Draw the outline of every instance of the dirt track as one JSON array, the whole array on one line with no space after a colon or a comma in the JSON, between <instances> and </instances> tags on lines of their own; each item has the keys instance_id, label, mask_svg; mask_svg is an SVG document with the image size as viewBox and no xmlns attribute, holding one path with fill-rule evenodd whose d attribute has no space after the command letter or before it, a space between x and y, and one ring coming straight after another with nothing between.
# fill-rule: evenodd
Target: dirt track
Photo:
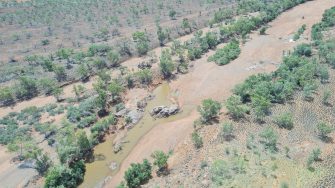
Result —
<instances>
[{"instance_id":1,"label":"dirt track","mask_svg":"<svg viewBox=\"0 0 335 188\"><path fill-rule=\"evenodd\" d=\"M251 35L251 40L246 43L242 48L242 52L238 59L225 66L219 67L212 63L208 63L206 55L201 59L194 62L194 69L188 74L181 76L175 81L171 82L170 86L179 93L179 101L181 105L194 104L199 104L204 98L212 98L221 101L225 99L231 94L231 90L236 84L240 83L250 75L262 72L270 72L276 69L284 51L290 50L298 44L289 40L296 31L305 23L308 29L302 37L307 38L310 36L310 29L313 24L321 20L324 10L329 8L335 5L335 1L331 0L316 0L298 6L282 14L274 21L269 24L271 27L267 31L265 36L260 36L256 33ZM151 152L158 149L166 151L177 146L192 132L193 126L193 122L198 116L195 110L190 116L170 123L158 125L142 138L137 145L124 161L119 172L115 175L106 187L115 187L122 179L124 172L132 162L140 162L144 158L150 158ZM174 163L178 162L178 158L171 158ZM173 156L178 156L178 149ZM302 42L307 39L303 39L298 42Z\"/></svg>"}]
</instances>

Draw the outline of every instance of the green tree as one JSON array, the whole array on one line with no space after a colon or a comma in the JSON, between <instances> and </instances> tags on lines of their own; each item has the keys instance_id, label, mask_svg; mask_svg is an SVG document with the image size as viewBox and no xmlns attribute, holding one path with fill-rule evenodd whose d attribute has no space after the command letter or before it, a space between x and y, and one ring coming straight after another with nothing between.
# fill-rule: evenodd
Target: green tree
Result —
<instances>
[{"instance_id":1,"label":"green tree","mask_svg":"<svg viewBox=\"0 0 335 188\"><path fill-rule=\"evenodd\" d=\"M157 33L158 39L160 43L160 46L164 46L164 42L167 38L168 40L169 35L168 30L165 29L164 31L163 29L158 23L157 25Z\"/></svg>"},{"instance_id":2,"label":"green tree","mask_svg":"<svg viewBox=\"0 0 335 188\"><path fill-rule=\"evenodd\" d=\"M154 163L152 163L158 167L158 169L157 174L159 175L168 173L168 165L167 160L168 162L169 155L164 153L163 151L156 151L151 155L154 160Z\"/></svg>"},{"instance_id":3,"label":"green tree","mask_svg":"<svg viewBox=\"0 0 335 188\"><path fill-rule=\"evenodd\" d=\"M100 79L99 78L95 84L93 84L93 85L94 90L96 91L98 95L95 100L95 104L99 109L99 114L101 115L105 115L107 111L106 112L107 102L107 96L108 98L107 90L107 86L105 82Z\"/></svg>"},{"instance_id":4,"label":"green tree","mask_svg":"<svg viewBox=\"0 0 335 188\"><path fill-rule=\"evenodd\" d=\"M173 63L171 54L169 50L168 49L164 49L162 52L160 59L160 65L159 63L161 73L164 77L165 78L169 78L172 74L172 73L175 69L174 63Z\"/></svg>"},{"instance_id":5,"label":"green tree","mask_svg":"<svg viewBox=\"0 0 335 188\"><path fill-rule=\"evenodd\" d=\"M84 157L90 154L92 150L91 151L92 147L92 146L88 139L85 131L83 130L79 130L76 132L76 136L77 144L79 148L80 152L83 156Z\"/></svg>"},{"instance_id":6,"label":"green tree","mask_svg":"<svg viewBox=\"0 0 335 188\"><path fill-rule=\"evenodd\" d=\"M143 32L138 31L134 33L133 33L132 37L136 44L137 52L138 50L139 55L143 55L147 54L147 53L149 49L149 40L147 34Z\"/></svg>"},{"instance_id":7,"label":"green tree","mask_svg":"<svg viewBox=\"0 0 335 188\"><path fill-rule=\"evenodd\" d=\"M199 112L201 116L202 122L206 123L210 123L210 121L218 117L219 114L222 106L221 105L220 103L211 99L206 99L202 101L202 105L199 107L198 108L198 112Z\"/></svg>"},{"instance_id":8,"label":"green tree","mask_svg":"<svg viewBox=\"0 0 335 188\"><path fill-rule=\"evenodd\" d=\"M175 20L176 18L177 11L176 13L176 11L172 9L172 10L169 11L169 16L171 20Z\"/></svg>"},{"instance_id":9,"label":"green tree","mask_svg":"<svg viewBox=\"0 0 335 188\"><path fill-rule=\"evenodd\" d=\"M206 41L210 49L213 49L217 46L218 42L218 38L216 33L212 32L207 32L205 36Z\"/></svg>"},{"instance_id":10,"label":"green tree","mask_svg":"<svg viewBox=\"0 0 335 188\"><path fill-rule=\"evenodd\" d=\"M123 93L124 88L120 83L115 80L114 80L109 84L108 89L109 93L110 92L112 96L112 100L116 99L114 98L118 96L119 96L122 91Z\"/></svg>"},{"instance_id":11,"label":"green tree","mask_svg":"<svg viewBox=\"0 0 335 188\"><path fill-rule=\"evenodd\" d=\"M145 183L152 177L151 175L152 171L152 167L150 163L146 158L145 160L144 158L143 163L132 163L125 173L124 178L128 187L131 188L135 188L139 187Z\"/></svg>"}]
</instances>

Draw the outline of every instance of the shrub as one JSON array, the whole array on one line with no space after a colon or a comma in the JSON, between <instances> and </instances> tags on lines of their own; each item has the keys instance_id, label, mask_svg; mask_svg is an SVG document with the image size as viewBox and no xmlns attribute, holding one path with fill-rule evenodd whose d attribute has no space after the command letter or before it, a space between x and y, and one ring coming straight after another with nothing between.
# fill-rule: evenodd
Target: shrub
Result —
<instances>
[{"instance_id":1,"label":"shrub","mask_svg":"<svg viewBox=\"0 0 335 188\"><path fill-rule=\"evenodd\" d=\"M292 129L293 127L293 118L291 114L289 113L284 113L280 115L276 117L275 117L274 121L279 127L287 129Z\"/></svg>"},{"instance_id":2,"label":"shrub","mask_svg":"<svg viewBox=\"0 0 335 188\"><path fill-rule=\"evenodd\" d=\"M151 178L152 167L148 160L144 158L143 163L132 163L130 167L125 173L124 178L128 187L131 188L136 188L145 183Z\"/></svg>"},{"instance_id":3,"label":"shrub","mask_svg":"<svg viewBox=\"0 0 335 188\"><path fill-rule=\"evenodd\" d=\"M318 70L321 81L321 83L325 83L329 80L329 76L328 67L325 65L320 65L319 68L319 70Z\"/></svg>"},{"instance_id":4,"label":"shrub","mask_svg":"<svg viewBox=\"0 0 335 188\"><path fill-rule=\"evenodd\" d=\"M207 32L205 36L206 43L207 43L209 48L212 49L213 49L217 46L218 42L218 38L216 33L212 32Z\"/></svg>"},{"instance_id":5,"label":"shrub","mask_svg":"<svg viewBox=\"0 0 335 188\"><path fill-rule=\"evenodd\" d=\"M94 44L90 46L87 53L89 57L92 57L96 55L106 55L111 49L111 47L107 45L103 44Z\"/></svg>"},{"instance_id":6,"label":"shrub","mask_svg":"<svg viewBox=\"0 0 335 188\"><path fill-rule=\"evenodd\" d=\"M107 55L107 59L109 60L111 66L114 67L115 67L119 66L120 62L120 54L117 52L113 50L110 50Z\"/></svg>"},{"instance_id":7,"label":"shrub","mask_svg":"<svg viewBox=\"0 0 335 188\"><path fill-rule=\"evenodd\" d=\"M331 96L331 91L328 89L326 89L323 94L322 99L323 104L327 105L328 103L329 105L329 101Z\"/></svg>"},{"instance_id":8,"label":"shrub","mask_svg":"<svg viewBox=\"0 0 335 188\"><path fill-rule=\"evenodd\" d=\"M147 85L151 83L152 81L152 73L150 69L142 69L144 70L139 70L136 74L138 78L142 84L147 84Z\"/></svg>"},{"instance_id":9,"label":"shrub","mask_svg":"<svg viewBox=\"0 0 335 188\"><path fill-rule=\"evenodd\" d=\"M52 168L51 169L47 174L44 187L47 188L61 187L74 188L83 180L85 171L85 164L83 161L79 161L75 163L74 163L72 167L68 167L64 165L57 165Z\"/></svg>"},{"instance_id":10,"label":"shrub","mask_svg":"<svg viewBox=\"0 0 335 188\"><path fill-rule=\"evenodd\" d=\"M309 83L307 84L303 87L303 91L304 99L306 100L310 100L312 97L313 93L316 89L317 86L313 84Z\"/></svg>"},{"instance_id":11,"label":"shrub","mask_svg":"<svg viewBox=\"0 0 335 188\"><path fill-rule=\"evenodd\" d=\"M239 45L238 41L235 41L228 43L226 46L220 49L218 49L214 55L209 57L208 60L209 62L213 61L217 64L220 65L224 65L230 63L230 62L238 57L241 51Z\"/></svg>"},{"instance_id":12,"label":"shrub","mask_svg":"<svg viewBox=\"0 0 335 188\"><path fill-rule=\"evenodd\" d=\"M308 169L312 169L312 166L311 166L313 162L318 161L320 158L321 152L320 148L315 148L317 149L313 149L309 156L307 160L307 167Z\"/></svg>"},{"instance_id":13,"label":"shrub","mask_svg":"<svg viewBox=\"0 0 335 188\"><path fill-rule=\"evenodd\" d=\"M114 98L120 95L120 93L124 91L124 88L118 81L114 80L109 84L108 89L108 90L112 96L112 100L116 99Z\"/></svg>"},{"instance_id":14,"label":"shrub","mask_svg":"<svg viewBox=\"0 0 335 188\"><path fill-rule=\"evenodd\" d=\"M215 160L211 166L210 170L211 178L214 184L218 186L223 186L225 181L225 180L233 178L232 177L231 172L230 172L228 164L225 161L221 160Z\"/></svg>"},{"instance_id":15,"label":"shrub","mask_svg":"<svg viewBox=\"0 0 335 188\"><path fill-rule=\"evenodd\" d=\"M202 106L198 107L198 112L200 113L202 121L205 123L210 123L210 121L217 117L219 115L221 108L221 104L218 102L211 99L206 99L202 101Z\"/></svg>"},{"instance_id":16,"label":"shrub","mask_svg":"<svg viewBox=\"0 0 335 188\"><path fill-rule=\"evenodd\" d=\"M219 136L227 141L229 141L233 136L233 130L234 132L233 124L230 122L223 122L225 123L221 124L220 129Z\"/></svg>"},{"instance_id":17,"label":"shrub","mask_svg":"<svg viewBox=\"0 0 335 188\"><path fill-rule=\"evenodd\" d=\"M266 33L265 34L266 30L266 27L262 27L260 30L260 35L265 35Z\"/></svg>"},{"instance_id":18,"label":"shrub","mask_svg":"<svg viewBox=\"0 0 335 188\"><path fill-rule=\"evenodd\" d=\"M175 20L176 18L177 11L176 13L176 11L172 9L172 10L169 11L169 16L171 20Z\"/></svg>"},{"instance_id":19,"label":"shrub","mask_svg":"<svg viewBox=\"0 0 335 188\"><path fill-rule=\"evenodd\" d=\"M294 54L301 56L305 56L310 57L312 54L312 49L311 45L307 44L299 44L299 45L295 47L294 52Z\"/></svg>"},{"instance_id":20,"label":"shrub","mask_svg":"<svg viewBox=\"0 0 335 188\"><path fill-rule=\"evenodd\" d=\"M1 87L0 90L0 103L6 106L13 104L15 102L14 95L12 88L8 87Z\"/></svg>"},{"instance_id":21,"label":"shrub","mask_svg":"<svg viewBox=\"0 0 335 188\"><path fill-rule=\"evenodd\" d=\"M243 104L241 100L241 97L237 95L233 95L227 99L226 104L225 102L226 107L231 115L236 119L243 118L246 112L247 113L249 111L249 107L248 106Z\"/></svg>"},{"instance_id":22,"label":"shrub","mask_svg":"<svg viewBox=\"0 0 335 188\"><path fill-rule=\"evenodd\" d=\"M168 166L167 162L169 157L169 155L164 153L163 151L156 151L151 155L152 157L153 159L154 157L154 163L152 163L158 167L157 175L158 173L158 175L162 174L166 174L168 170Z\"/></svg>"},{"instance_id":23,"label":"shrub","mask_svg":"<svg viewBox=\"0 0 335 188\"><path fill-rule=\"evenodd\" d=\"M19 83L16 87L16 91L15 91L17 99L29 99L35 97L38 93L37 87L37 83L35 79L28 77L20 77L19 79Z\"/></svg>"},{"instance_id":24,"label":"shrub","mask_svg":"<svg viewBox=\"0 0 335 188\"><path fill-rule=\"evenodd\" d=\"M59 65L55 66L54 66L53 70L55 74L57 81L62 82L60 81L65 81L67 76L65 70L65 68L63 66Z\"/></svg>"},{"instance_id":25,"label":"shrub","mask_svg":"<svg viewBox=\"0 0 335 188\"><path fill-rule=\"evenodd\" d=\"M263 140L262 141L266 149L268 149L272 152L275 152L277 149L276 145L277 143L278 136L271 127L268 127L264 129L259 135Z\"/></svg>"},{"instance_id":26,"label":"shrub","mask_svg":"<svg viewBox=\"0 0 335 188\"><path fill-rule=\"evenodd\" d=\"M83 81L87 80L90 74L90 71L87 65L88 64L82 63L78 66L77 70L76 70L81 80Z\"/></svg>"},{"instance_id":27,"label":"shrub","mask_svg":"<svg viewBox=\"0 0 335 188\"><path fill-rule=\"evenodd\" d=\"M201 148L203 145L203 141L201 136L195 131L192 133L192 140L195 147L197 149Z\"/></svg>"},{"instance_id":28,"label":"shrub","mask_svg":"<svg viewBox=\"0 0 335 188\"><path fill-rule=\"evenodd\" d=\"M334 130L332 127L327 124L323 122L322 122L318 124L317 127L318 132L320 139L325 140L327 139L329 134Z\"/></svg>"}]
</instances>

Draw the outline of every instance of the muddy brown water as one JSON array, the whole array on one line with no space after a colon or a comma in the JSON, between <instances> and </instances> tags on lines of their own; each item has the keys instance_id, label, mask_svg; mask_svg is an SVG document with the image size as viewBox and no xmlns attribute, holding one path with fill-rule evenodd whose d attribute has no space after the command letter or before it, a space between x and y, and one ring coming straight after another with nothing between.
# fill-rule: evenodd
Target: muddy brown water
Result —
<instances>
[{"instance_id":1,"label":"muddy brown water","mask_svg":"<svg viewBox=\"0 0 335 188\"><path fill-rule=\"evenodd\" d=\"M177 94L171 93L170 88L168 83L163 83L154 90L153 93L155 97L153 100L149 101L147 106L143 117L138 124L128 131L126 137L122 140L125 142L122 146L122 150L120 152L116 153L113 152L113 141L116 136L110 136L106 138L106 141L96 146L94 150L95 161L91 163L86 163L86 171L84 181L80 186L82 188L89 188L94 187L102 183L106 177L113 175L119 170L119 166L126 157L135 146L138 141L148 132L156 125L165 123L173 121L187 116L191 112L192 106L183 106L182 112L168 118L156 119L152 118L149 113L151 109L157 106L164 105L172 105L171 97ZM117 163L117 168L113 170L110 166L113 163Z\"/></svg>"}]
</instances>

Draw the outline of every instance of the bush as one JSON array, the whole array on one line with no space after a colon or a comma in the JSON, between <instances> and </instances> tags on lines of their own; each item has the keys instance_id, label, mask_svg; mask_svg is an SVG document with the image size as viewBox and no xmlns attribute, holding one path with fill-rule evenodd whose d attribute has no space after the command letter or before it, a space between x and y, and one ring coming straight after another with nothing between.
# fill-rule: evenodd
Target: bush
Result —
<instances>
[{"instance_id":1,"label":"bush","mask_svg":"<svg viewBox=\"0 0 335 188\"><path fill-rule=\"evenodd\" d=\"M320 139L326 141L328 137L328 136L334 129L332 127L327 124L323 122L319 123L317 126L318 134L320 138Z\"/></svg>"},{"instance_id":2,"label":"bush","mask_svg":"<svg viewBox=\"0 0 335 188\"><path fill-rule=\"evenodd\" d=\"M327 90L325 90L323 94L322 99L323 104L328 105L329 103L329 101L331 96L331 92L328 88Z\"/></svg>"},{"instance_id":3,"label":"bush","mask_svg":"<svg viewBox=\"0 0 335 188\"><path fill-rule=\"evenodd\" d=\"M310 57L312 54L312 49L311 45L307 44L299 44L299 45L295 47L294 52L294 54L301 56L305 56Z\"/></svg>"},{"instance_id":4,"label":"bush","mask_svg":"<svg viewBox=\"0 0 335 188\"><path fill-rule=\"evenodd\" d=\"M268 127L266 128L258 135L263 139L262 142L264 144L265 148L270 150L271 152L275 152L277 149L276 145L277 143L278 136L271 127Z\"/></svg>"},{"instance_id":5,"label":"bush","mask_svg":"<svg viewBox=\"0 0 335 188\"><path fill-rule=\"evenodd\" d=\"M231 140L233 136L233 130L234 132L233 124L230 122L224 122L220 127L220 129L219 136L227 141Z\"/></svg>"},{"instance_id":6,"label":"bush","mask_svg":"<svg viewBox=\"0 0 335 188\"><path fill-rule=\"evenodd\" d=\"M147 84L147 85L151 83L152 81L152 73L150 69L142 69L144 70L139 70L136 74L138 78L142 84Z\"/></svg>"},{"instance_id":7,"label":"bush","mask_svg":"<svg viewBox=\"0 0 335 188\"><path fill-rule=\"evenodd\" d=\"M312 169L312 166L311 168L312 163L319 160L320 158L321 152L320 148L315 148L317 149L313 149L309 156L307 160L307 168Z\"/></svg>"},{"instance_id":8,"label":"bush","mask_svg":"<svg viewBox=\"0 0 335 188\"><path fill-rule=\"evenodd\" d=\"M163 151L156 151L151 155L152 157L153 159L154 157L154 163L152 163L158 167L157 175L158 173L158 175L162 174L166 174L168 170L168 166L167 162L169 157L169 155L164 153Z\"/></svg>"},{"instance_id":9,"label":"bush","mask_svg":"<svg viewBox=\"0 0 335 188\"><path fill-rule=\"evenodd\" d=\"M202 101L202 106L198 107L198 112L199 112L201 116L202 122L207 123L209 123L219 115L221 108L221 104L218 102L211 99L206 99Z\"/></svg>"},{"instance_id":10,"label":"bush","mask_svg":"<svg viewBox=\"0 0 335 188\"><path fill-rule=\"evenodd\" d=\"M19 83L16 87L16 91L15 91L17 99L30 99L34 97L38 94L37 85L37 83L35 79L27 77L20 77L19 79Z\"/></svg>"},{"instance_id":11,"label":"bush","mask_svg":"<svg viewBox=\"0 0 335 188\"><path fill-rule=\"evenodd\" d=\"M52 168L51 169L47 174L44 187L47 188L62 187L73 188L77 187L78 184L83 181L85 170L85 163L82 161L78 161L71 166L73 167L68 167L64 165L57 165Z\"/></svg>"},{"instance_id":12,"label":"bush","mask_svg":"<svg viewBox=\"0 0 335 188\"><path fill-rule=\"evenodd\" d=\"M293 118L291 114L289 113L284 113L276 117L275 118L274 122L280 127L283 128L288 129L292 129L293 127Z\"/></svg>"},{"instance_id":13,"label":"bush","mask_svg":"<svg viewBox=\"0 0 335 188\"><path fill-rule=\"evenodd\" d=\"M212 181L213 181L215 185L219 186L223 186L224 184L225 180L233 178L232 177L232 175L229 169L229 167L227 163L225 161L221 160L215 160L213 164L211 166L210 172Z\"/></svg>"},{"instance_id":14,"label":"bush","mask_svg":"<svg viewBox=\"0 0 335 188\"><path fill-rule=\"evenodd\" d=\"M8 87L1 87L0 90L0 104L2 104L6 106L10 105L15 103L14 94L12 88Z\"/></svg>"},{"instance_id":15,"label":"bush","mask_svg":"<svg viewBox=\"0 0 335 188\"><path fill-rule=\"evenodd\" d=\"M265 35L266 33L265 34L266 30L266 27L262 27L260 30L260 35Z\"/></svg>"},{"instance_id":16,"label":"bush","mask_svg":"<svg viewBox=\"0 0 335 188\"><path fill-rule=\"evenodd\" d=\"M135 188L139 187L145 183L152 177L151 175L152 171L152 167L148 160L146 159L144 159L142 164L140 163L132 163L130 167L125 173L124 178L128 187L131 188Z\"/></svg>"},{"instance_id":17,"label":"bush","mask_svg":"<svg viewBox=\"0 0 335 188\"><path fill-rule=\"evenodd\" d=\"M201 148L203 145L203 141L201 136L195 131L192 133L192 140L195 147L197 149Z\"/></svg>"},{"instance_id":18,"label":"bush","mask_svg":"<svg viewBox=\"0 0 335 188\"><path fill-rule=\"evenodd\" d=\"M209 62L213 61L217 64L220 65L224 65L230 63L230 62L238 57L241 51L239 45L238 41L235 41L228 43L226 46L220 49L218 49L214 55L209 57L208 60Z\"/></svg>"},{"instance_id":19,"label":"bush","mask_svg":"<svg viewBox=\"0 0 335 188\"><path fill-rule=\"evenodd\" d=\"M248 106L243 104L241 100L241 97L237 95L232 95L232 96L228 98L225 104L226 107L229 112L232 116L232 117L236 119L243 118L245 114L249 111L249 107Z\"/></svg>"},{"instance_id":20,"label":"bush","mask_svg":"<svg viewBox=\"0 0 335 188\"><path fill-rule=\"evenodd\" d=\"M110 64L112 67L116 67L119 66L120 62L120 54L117 52L113 50L112 50L110 51L109 51L107 55L107 59L109 60Z\"/></svg>"}]
</instances>

